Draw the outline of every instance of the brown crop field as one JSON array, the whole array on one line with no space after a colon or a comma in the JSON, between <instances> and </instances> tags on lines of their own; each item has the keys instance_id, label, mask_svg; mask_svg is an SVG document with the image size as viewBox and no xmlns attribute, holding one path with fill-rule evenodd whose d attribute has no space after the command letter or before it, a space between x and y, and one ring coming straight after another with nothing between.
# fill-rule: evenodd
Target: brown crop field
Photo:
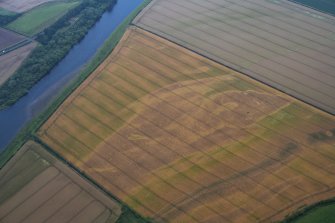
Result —
<instances>
[{"instance_id":1,"label":"brown crop field","mask_svg":"<svg viewBox=\"0 0 335 223\"><path fill-rule=\"evenodd\" d=\"M1 28L0 29L0 51L1 51L19 42L24 40L26 37L23 36L15 33L11 31Z\"/></svg>"},{"instance_id":2,"label":"brown crop field","mask_svg":"<svg viewBox=\"0 0 335 223\"><path fill-rule=\"evenodd\" d=\"M119 205L116 201L112 200L69 168L55 158L36 143L28 141L4 168L0 170L0 222L4 223L29 222L33 223L46 222L71 222L76 223L94 222L98 223L107 222L115 222L119 215L121 210Z\"/></svg>"},{"instance_id":3,"label":"brown crop field","mask_svg":"<svg viewBox=\"0 0 335 223\"><path fill-rule=\"evenodd\" d=\"M159 222L268 222L281 219L301 206L310 204L330 196L335 196L335 118L228 68L220 65L159 37L137 28L130 28L116 49L78 89L74 92L39 130L38 136L45 143L143 216L150 217Z\"/></svg>"},{"instance_id":4,"label":"brown crop field","mask_svg":"<svg viewBox=\"0 0 335 223\"><path fill-rule=\"evenodd\" d=\"M0 7L13 12L21 13L31 9L44 3L52 1L56 1L54 0L23 0L25 1L19 0L0 0Z\"/></svg>"},{"instance_id":5,"label":"brown crop field","mask_svg":"<svg viewBox=\"0 0 335 223\"><path fill-rule=\"evenodd\" d=\"M9 77L15 73L15 72L26 58L27 58L31 51L35 48L37 44L36 42L33 42L29 44L19 48L15 50L0 56L0 85L2 85Z\"/></svg>"},{"instance_id":6,"label":"brown crop field","mask_svg":"<svg viewBox=\"0 0 335 223\"><path fill-rule=\"evenodd\" d=\"M286 93L335 115L335 21L335 17L325 14L304 6L285 0L154 0L134 23L138 26L153 33L161 36L212 59L237 70Z\"/></svg>"}]
</instances>

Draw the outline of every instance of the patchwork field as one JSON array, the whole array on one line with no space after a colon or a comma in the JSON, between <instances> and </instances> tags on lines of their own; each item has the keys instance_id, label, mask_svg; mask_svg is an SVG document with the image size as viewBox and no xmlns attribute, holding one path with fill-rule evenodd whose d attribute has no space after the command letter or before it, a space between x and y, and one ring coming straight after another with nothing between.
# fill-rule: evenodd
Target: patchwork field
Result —
<instances>
[{"instance_id":1,"label":"patchwork field","mask_svg":"<svg viewBox=\"0 0 335 223\"><path fill-rule=\"evenodd\" d=\"M40 139L139 213L146 217L150 217L159 222L267 222L281 219L298 208L335 195L335 118L229 69L163 39L139 29L131 28L126 33L120 44L99 68L71 95L38 132Z\"/></svg>"},{"instance_id":2,"label":"patchwork field","mask_svg":"<svg viewBox=\"0 0 335 223\"><path fill-rule=\"evenodd\" d=\"M70 10L79 4L79 2L49 2L51 3L44 4L31 10L11 23L7 26L9 29L14 30L20 33L23 33L27 35L32 36L38 33L58 20L62 16Z\"/></svg>"},{"instance_id":3,"label":"patchwork field","mask_svg":"<svg viewBox=\"0 0 335 223\"><path fill-rule=\"evenodd\" d=\"M32 42L32 43L26 45L15 50L0 56L0 85L2 85L9 77L15 73L15 72L26 58L27 58L31 51L35 48L37 44L36 42Z\"/></svg>"},{"instance_id":4,"label":"patchwork field","mask_svg":"<svg viewBox=\"0 0 335 223\"><path fill-rule=\"evenodd\" d=\"M217 61L247 74L252 77L291 95L329 112L335 114L335 24L335 18L300 5L284 0L154 0L150 6L136 19L135 24L142 28L159 35Z\"/></svg>"},{"instance_id":5,"label":"patchwork field","mask_svg":"<svg viewBox=\"0 0 335 223\"><path fill-rule=\"evenodd\" d=\"M33 142L28 142L23 147L15 156L4 168L0 170L0 222L4 223L27 222L37 223L42 222L79 222L77 223L92 222L100 223L107 222L115 222L121 211L119 205L89 183L72 170L56 159L39 145Z\"/></svg>"},{"instance_id":6,"label":"patchwork field","mask_svg":"<svg viewBox=\"0 0 335 223\"><path fill-rule=\"evenodd\" d=\"M0 51L1 51L9 47L22 41L26 39L27 38L23 36L2 28L0 28Z\"/></svg>"},{"instance_id":7,"label":"patchwork field","mask_svg":"<svg viewBox=\"0 0 335 223\"><path fill-rule=\"evenodd\" d=\"M26 1L18 0L0 0L0 7L9 11L20 13L24 12L42 4L47 2L56 1L54 0L24 0Z\"/></svg>"}]
</instances>

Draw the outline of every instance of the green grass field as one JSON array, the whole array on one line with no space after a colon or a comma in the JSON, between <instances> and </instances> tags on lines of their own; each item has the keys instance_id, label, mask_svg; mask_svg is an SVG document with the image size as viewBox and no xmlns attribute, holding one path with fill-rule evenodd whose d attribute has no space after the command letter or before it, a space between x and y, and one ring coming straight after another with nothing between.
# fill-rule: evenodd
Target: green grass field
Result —
<instances>
[{"instance_id":1,"label":"green grass field","mask_svg":"<svg viewBox=\"0 0 335 223\"><path fill-rule=\"evenodd\" d=\"M68 11L78 5L79 1L73 2L55 2L44 4L29 11L19 18L11 23L7 27L13 30L27 35L32 36L40 32L52 24Z\"/></svg>"},{"instance_id":2,"label":"green grass field","mask_svg":"<svg viewBox=\"0 0 335 223\"><path fill-rule=\"evenodd\" d=\"M292 221L292 223L334 223L335 221L335 204L331 204L323 207L316 208L310 211L305 215L304 215L296 220Z\"/></svg>"}]
</instances>

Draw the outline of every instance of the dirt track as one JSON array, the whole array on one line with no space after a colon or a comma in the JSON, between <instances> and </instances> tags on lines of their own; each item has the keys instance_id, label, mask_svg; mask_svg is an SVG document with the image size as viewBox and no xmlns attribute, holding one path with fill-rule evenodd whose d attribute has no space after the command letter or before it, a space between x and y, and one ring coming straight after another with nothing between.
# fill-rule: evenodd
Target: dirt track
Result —
<instances>
[{"instance_id":1,"label":"dirt track","mask_svg":"<svg viewBox=\"0 0 335 223\"><path fill-rule=\"evenodd\" d=\"M151 5L134 23L143 28L204 55L219 62L232 67L252 77L331 113L335 114L335 77L334 73L335 67L335 21L334 17L282 0L278 1L254 0L175 0L155 0Z\"/></svg>"}]
</instances>

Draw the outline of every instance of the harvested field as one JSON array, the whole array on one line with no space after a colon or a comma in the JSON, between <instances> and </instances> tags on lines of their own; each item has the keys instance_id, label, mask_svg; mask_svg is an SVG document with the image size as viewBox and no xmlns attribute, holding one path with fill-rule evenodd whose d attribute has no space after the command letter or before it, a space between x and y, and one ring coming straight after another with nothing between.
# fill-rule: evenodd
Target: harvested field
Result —
<instances>
[{"instance_id":1,"label":"harvested field","mask_svg":"<svg viewBox=\"0 0 335 223\"><path fill-rule=\"evenodd\" d=\"M167 0L155 0L135 21L136 25L152 32L244 73L258 80L333 114L335 114L335 18L300 5L284 0Z\"/></svg>"},{"instance_id":2,"label":"harvested field","mask_svg":"<svg viewBox=\"0 0 335 223\"><path fill-rule=\"evenodd\" d=\"M20 13L24 12L42 4L47 2L56 1L54 0L24 0L26 1L18 0L0 0L0 7L5 9L9 11Z\"/></svg>"},{"instance_id":3,"label":"harvested field","mask_svg":"<svg viewBox=\"0 0 335 223\"><path fill-rule=\"evenodd\" d=\"M335 118L236 72L140 29L131 28L126 33L119 45L100 67L70 96L38 132L38 137L52 148L142 215L163 222L268 222L280 219L300 206L313 203L328 196L335 196Z\"/></svg>"},{"instance_id":4,"label":"harvested field","mask_svg":"<svg viewBox=\"0 0 335 223\"><path fill-rule=\"evenodd\" d=\"M82 178L71 169L59 161L46 151L38 144L32 142L27 142L15 156L0 172L0 222L4 223L27 222L35 223L44 222L76 222L80 223L89 222L115 222L120 213L120 208L117 202L108 197L91 184Z\"/></svg>"},{"instance_id":5,"label":"harvested field","mask_svg":"<svg viewBox=\"0 0 335 223\"><path fill-rule=\"evenodd\" d=\"M1 28L0 29L0 52L5 49L13 45L26 39L26 37L17 34L11 31Z\"/></svg>"},{"instance_id":6,"label":"harvested field","mask_svg":"<svg viewBox=\"0 0 335 223\"><path fill-rule=\"evenodd\" d=\"M35 42L33 42L29 44L19 48L15 50L1 56L0 57L0 85L1 85L12 75L13 75L30 53L36 46L38 44Z\"/></svg>"}]
</instances>

